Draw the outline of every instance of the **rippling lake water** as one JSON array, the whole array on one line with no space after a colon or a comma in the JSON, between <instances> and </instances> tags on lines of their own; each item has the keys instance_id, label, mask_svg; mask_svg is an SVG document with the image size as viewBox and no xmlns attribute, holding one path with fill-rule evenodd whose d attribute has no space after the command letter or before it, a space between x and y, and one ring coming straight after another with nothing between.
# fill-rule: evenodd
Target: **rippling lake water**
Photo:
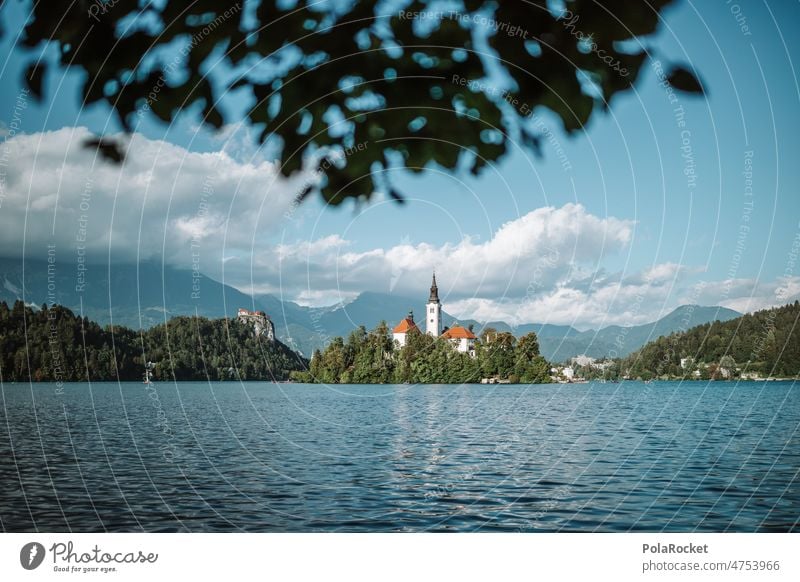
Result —
<instances>
[{"instance_id":1,"label":"rippling lake water","mask_svg":"<svg viewBox=\"0 0 800 582\"><path fill-rule=\"evenodd\" d=\"M160 383L151 392L138 383L66 384L60 394L54 384L4 384L0 414L0 526L7 531L370 531L797 531L800 514L800 389L791 382L674 382L560 385L324 386L289 383Z\"/></svg>"}]
</instances>

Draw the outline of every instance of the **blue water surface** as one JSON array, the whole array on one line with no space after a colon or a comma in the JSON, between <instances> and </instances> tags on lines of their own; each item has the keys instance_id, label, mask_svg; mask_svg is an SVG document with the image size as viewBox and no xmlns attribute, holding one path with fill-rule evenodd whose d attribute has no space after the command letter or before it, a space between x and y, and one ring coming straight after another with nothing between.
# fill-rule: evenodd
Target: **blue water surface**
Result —
<instances>
[{"instance_id":1,"label":"blue water surface","mask_svg":"<svg viewBox=\"0 0 800 582\"><path fill-rule=\"evenodd\" d=\"M184 382L159 384L150 389L140 383L46 384L3 384L0 408L0 525L4 531L304 531L797 531L800 510L800 390L793 382L674 382L554 385L338 385Z\"/></svg>"}]
</instances>

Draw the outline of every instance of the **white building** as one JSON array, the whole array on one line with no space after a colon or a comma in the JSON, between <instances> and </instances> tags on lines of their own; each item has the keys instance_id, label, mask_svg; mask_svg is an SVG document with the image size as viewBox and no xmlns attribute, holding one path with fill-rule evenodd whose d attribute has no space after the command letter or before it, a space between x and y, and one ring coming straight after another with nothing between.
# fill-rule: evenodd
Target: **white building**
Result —
<instances>
[{"instance_id":1,"label":"white building","mask_svg":"<svg viewBox=\"0 0 800 582\"><path fill-rule=\"evenodd\" d=\"M398 342L399 346L402 347L406 345L407 337L408 333L418 333L419 329L414 321L413 311L409 311L408 316L401 321L393 330L393 339Z\"/></svg>"},{"instance_id":2,"label":"white building","mask_svg":"<svg viewBox=\"0 0 800 582\"><path fill-rule=\"evenodd\" d=\"M438 288L436 283L435 272L433 276L429 299L426 305L426 333L435 337L441 336L442 330L441 303L438 296Z\"/></svg>"},{"instance_id":3,"label":"white building","mask_svg":"<svg viewBox=\"0 0 800 582\"><path fill-rule=\"evenodd\" d=\"M578 366L592 366L596 362L595 358L590 357L584 354L571 358L571 363Z\"/></svg>"},{"instance_id":4,"label":"white building","mask_svg":"<svg viewBox=\"0 0 800 582\"><path fill-rule=\"evenodd\" d=\"M450 340L458 352L466 353L473 357L475 356L475 343L477 339L475 335L470 330L458 325L454 325L453 327L449 328L442 334L442 338Z\"/></svg>"},{"instance_id":5,"label":"white building","mask_svg":"<svg viewBox=\"0 0 800 582\"><path fill-rule=\"evenodd\" d=\"M443 331L442 318L442 306L438 294L438 288L434 273L429 298L426 305L425 322L426 333L435 337L441 337L450 341L457 351L475 357L475 346L477 338L471 331L457 324ZM393 339L402 347L406 345L409 333L416 333L420 332L411 310L408 315L393 329Z\"/></svg>"}]
</instances>

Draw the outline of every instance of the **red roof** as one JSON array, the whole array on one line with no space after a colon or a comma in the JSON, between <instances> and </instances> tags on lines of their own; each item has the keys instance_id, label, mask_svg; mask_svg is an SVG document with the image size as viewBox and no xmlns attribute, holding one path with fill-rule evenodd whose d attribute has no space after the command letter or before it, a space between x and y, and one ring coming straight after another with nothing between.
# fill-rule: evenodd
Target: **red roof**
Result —
<instances>
[{"instance_id":1,"label":"red roof","mask_svg":"<svg viewBox=\"0 0 800 582\"><path fill-rule=\"evenodd\" d=\"M472 332L465 328L460 326L454 326L443 333L441 337L448 339L477 339L475 335Z\"/></svg>"},{"instance_id":2,"label":"red roof","mask_svg":"<svg viewBox=\"0 0 800 582\"><path fill-rule=\"evenodd\" d=\"M393 333L408 333L412 329L418 330L417 326L411 317L406 317L393 329Z\"/></svg>"},{"instance_id":3,"label":"red roof","mask_svg":"<svg viewBox=\"0 0 800 582\"><path fill-rule=\"evenodd\" d=\"M259 316L267 318L269 318L265 312L263 311L250 311L244 308L239 308L238 311L238 315L253 316Z\"/></svg>"}]
</instances>

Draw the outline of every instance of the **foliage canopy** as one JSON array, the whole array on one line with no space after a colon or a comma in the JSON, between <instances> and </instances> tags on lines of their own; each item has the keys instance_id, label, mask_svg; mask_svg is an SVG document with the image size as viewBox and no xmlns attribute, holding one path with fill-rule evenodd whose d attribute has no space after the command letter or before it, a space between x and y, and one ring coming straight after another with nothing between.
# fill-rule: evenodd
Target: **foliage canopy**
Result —
<instances>
[{"instance_id":1,"label":"foliage canopy","mask_svg":"<svg viewBox=\"0 0 800 582\"><path fill-rule=\"evenodd\" d=\"M780 307L756 312L724 322L717 321L701 325L683 332L661 337L647 344L622 362L624 368L628 370L631 377L651 378L664 376L679 377L692 374L696 368L703 378L719 377L720 368L729 368L735 375L741 372L754 372L766 377L790 377L800 375L800 334L797 329L800 318L800 304L796 301ZM680 361L688 357L683 368Z\"/></svg>"},{"instance_id":2,"label":"foliage canopy","mask_svg":"<svg viewBox=\"0 0 800 582\"><path fill-rule=\"evenodd\" d=\"M542 135L532 122L533 110L546 109L556 115L567 132L578 131L617 94L631 89L648 56L641 38L656 32L663 10L672 0L639 0L623 3L606 0L573 0L559 10L545 0L502 1L464 0L459 4L420 0L327 2L228 0L195 0L191 3L124 0L80 0L55 8L50 3L35 2L24 32L24 44L31 49L56 44L59 66L83 71L82 106L104 102L114 110L126 131L134 131L141 115L148 112L170 124L183 111L200 112L204 123L215 128L244 120L259 131L262 144L270 139L280 153L282 174L290 175L305 167L316 167L321 181L306 186L298 196L319 190L326 201L336 204L351 197L368 198L375 190L403 200L389 180L387 169L404 168L416 173L433 164L450 171L464 168L476 174L519 145L537 152ZM679 90L703 92L693 73L674 66L667 79ZM30 88L41 97L47 58L32 58L26 75ZM105 138L92 143L106 158L122 159L121 147ZM228 93L234 92L247 102L244 113L225 104Z\"/></svg>"},{"instance_id":3,"label":"foliage canopy","mask_svg":"<svg viewBox=\"0 0 800 582\"><path fill-rule=\"evenodd\" d=\"M476 344L474 357L460 352L446 339L417 332L407 334L406 345L400 347L392 338L386 323L382 322L370 333L362 326L352 332L346 340L340 337L334 338L323 351L317 350L312 357L308 372L295 372L291 376L298 381L342 384L359 383L377 384L384 383L477 383L483 378L505 379L512 383L550 383L550 365L538 352L538 341L533 331L518 340L508 332L497 333L492 342Z\"/></svg>"},{"instance_id":4,"label":"foliage canopy","mask_svg":"<svg viewBox=\"0 0 800 582\"><path fill-rule=\"evenodd\" d=\"M291 371L306 369L307 361L280 342L263 339L255 335L252 327L234 320L222 319L211 320L200 317L176 317L163 324L141 332L118 326L105 328L58 305L35 310L18 301L11 307L0 301L0 373L4 381L126 381L143 379L145 362L152 361L155 365L153 372L155 380L286 380Z\"/></svg>"}]
</instances>

